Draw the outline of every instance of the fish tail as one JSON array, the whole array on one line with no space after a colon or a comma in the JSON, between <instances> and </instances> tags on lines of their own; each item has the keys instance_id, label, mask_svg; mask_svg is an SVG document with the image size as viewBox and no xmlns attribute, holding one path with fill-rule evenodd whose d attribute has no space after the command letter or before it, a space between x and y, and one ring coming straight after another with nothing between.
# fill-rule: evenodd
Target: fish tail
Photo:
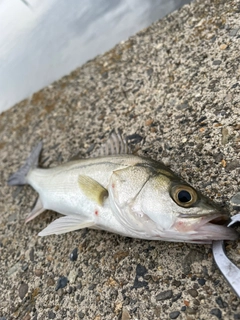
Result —
<instances>
[{"instance_id":1,"label":"fish tail","mask_svg":"<svg viewBox=\"0 0 240 320\"><path fill-rule=\"evenodd\" d=\"M9 186L19 185L23 185L27 183L27 179L26 179L29 172L32 168L37 167L38 163L38 161L42 148L42 142L39 142L37 146L33 149L31 153L27 159L24 165L16 172L10 176L7 182Z\"/></svg>"}]
</instances>

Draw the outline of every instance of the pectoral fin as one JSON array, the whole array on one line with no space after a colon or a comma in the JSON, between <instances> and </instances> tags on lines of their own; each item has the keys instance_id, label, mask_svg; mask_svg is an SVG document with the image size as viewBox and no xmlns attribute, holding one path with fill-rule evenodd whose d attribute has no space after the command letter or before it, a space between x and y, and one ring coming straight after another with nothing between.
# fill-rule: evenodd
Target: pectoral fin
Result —
<instances>
[{"instance_id":1,"label":"pectoral fin","mask_svg":"<svg viewBox=\"0 0 240 320\"><path fill-rule=\"evenodd\" d=\"M108 191L100 184L95 180L89 177L84 175L80 175L78 179L78 183L80 188L85 195L90 199L100 205L104 205L103 204L105 198L108 197Z\"/></svg>"},{"instance_id":2,"label":"pectoral fin","mask_svg":"<svg viewBox=\"0 0 240 320\"><path fill-rule=\"evenodd\" d=\"M39 215L44 211L45 211L45 210L41 201L40 197L39 197L36 202L34 207L25 220L25 224L26 223L30 221Z\"/></svg>"},{"instance_id":3,"label":"pectoral fin","mask_svg":"<svg viewBox=\"0 0 240 320\"><path fill-rule=\"evenodd\" d=\"M40 236L45 236L53 234L61 234L76 230L94 226L96 224L92 221L83 221L82 217L69 215L60 218L54 221L38 234Z\"/></svg>"}]
</instances>

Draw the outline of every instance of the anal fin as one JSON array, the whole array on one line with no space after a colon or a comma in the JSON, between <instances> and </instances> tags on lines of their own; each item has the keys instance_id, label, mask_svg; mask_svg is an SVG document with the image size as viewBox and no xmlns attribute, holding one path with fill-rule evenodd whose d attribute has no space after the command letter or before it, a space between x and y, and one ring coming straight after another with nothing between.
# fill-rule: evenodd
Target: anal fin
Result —
<instances>
[{"instance_id":1,"label":"anal fin","mask_svg":"<svg viewBox=\"0 0 240 320\"><path fill-rule=\"evenodd\" d=\"M73 215L68 215L60 218L54 221L38 234L40 236L45 236L53 234L61 234L76 230L94 226L96 224L92 221L84 221L81 217Z\"/></svg>"},{"instance_id":2,"label":"anal fin","mask_svg":"<svg viewBox=\"0 0 240 320\"><path fill-rule=\"evenodd\" d=\"M39 215L44 211L45 211L45 210L41 201L40 197L39 197L36 202L34 207L25 220L25 224L26 223L32 220Z\"/></svg>"}]
</instances>

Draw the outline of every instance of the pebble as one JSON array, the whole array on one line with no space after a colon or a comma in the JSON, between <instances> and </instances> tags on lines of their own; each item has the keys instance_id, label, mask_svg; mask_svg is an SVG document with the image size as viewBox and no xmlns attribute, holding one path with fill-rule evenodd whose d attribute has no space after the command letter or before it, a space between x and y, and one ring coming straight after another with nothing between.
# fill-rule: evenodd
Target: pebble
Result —
<instances>
[{"instance_id":1,"label":"pebble","mask_svg":"<svg viewBox=\"0 0 240 320\"><path fill-rule=\"evenodd\" d=\"M180 314L180 312L178 311L174 311L169 314L170 319L177 319Z\"/></svg>"},{"instance_id":2,"label":"pebble","mask_svg":"<svg viewBox=\"0 0 240 320\"><path fill-rule=\"evenodd\" d=\"M179 287L181 285L181 281L177 280L173 280L172 283L173 286Z\"/></svg>"},{"instance_id":3,"label":"pebble","mask_svg":"<svg viewBox=\"0 0 240 320\"><path fill-rule=\"evenodd\" d=\"M47 280L47 284L48 288L49 286L53 286L55 283L54 279L51 277L50 276Z\"/></svg>"},{"instance_id":4,"label":"pebble","mask_svg":"<svg viewBox=\"0 0 240 320\"><path fill-rule=\"evenodd\" d=\"M68 278L63 276L64 277L60 277L58 280L56 287L55 291L56 289L56 291L60 289L65 287L66 286L68 282Z\"/></svg>"},{"instance_id":5,"label":"pebble","mask_svg":"<svg viewBox=\"0 0 240 320\"><path fill-rule=\"evenodd\" d=\"M72 269L69 274L68 277L70 283L74 283L77 277L78 273L75 269Z\"/></svg>"},{"instance_id":6,"label":"pebble","mask_svg":"<svg viewBox=\"0 0 240 320\"><path fill-rule=\"evenodd\" d=\"M198 296L198 292L194 289L189 289L188 292L191 296L195 298L196 297Z\"/></svg>"},{"instance_id":7,"label":"pebble","mask_svg":"<svg viewBox=\"0 0 240 320\"><path fill-rule=\"evenodd\" d=\"M232 29L229 33L229 35L233 37L237 35L237 34L240 29L238 28L234 28L236 29Z\"/></svg>"},{"instance_id":8,"label":"pebble","mask_svg":"<svg viewBox=\"0 0 240 320\"><path fill-rule=\"evenodd\" d=\"M130 320L130 315L128 311L125 307L123 307L122 312L121 320Z\"/></svg>"},{"instance_id":9,"label":"pebble","mask_svg":"<svg viewBox=\"0 0 240 320\"><path fill-rule=\"evenodd\" d=\"M229 133L228 129L224 127L223 129L222 127L222 145L226 145L228 142L229 137Z\"/></svg>"},{"instance_id":10,"label":"pebble","mask_svg":"<svg viewBox=\"0 0 240 320\"><path fill-rule=\"evenodd\" d=\"M126 138L127 142L131 143L132 144L136 144L142 141L143 139L143 137L138 134L134 133L136 134L128 135Z\"/></svg>"},{"instance_id":11,"label":"pebble","mask_svg":"<svg viewBox=\"0 0 240 320\"><path fill-rule=\"evenodd\" d=\"M147 271L146 267L141 265L142 264L138 264L136 268L136 275L139 277L143 277L147 272Z\"/></svg>"},{"instance_id":12,"label":"pebble","mask_svg":"<svg viewBox=\"0 0 240 320\"><path fill-rule=\"evenodd\" d=\"M22 300L24 298L28 291L28 284L27 284L23 282L20 286L19 289L19 296Z\"/></svg>"},{"instance_id":13,"label":"pebble","mask_svg":"<svg viewBox=\"0 0 240 320\"><path fill-rule=\"evenodd\" d=\"M222 300L222 299L220 296L216 298L216 302L219 306L220 308L224 308L228 306L228 304Z\"/></svg>"},{"instance_id":14,"label":"pebble","mask_svg":"<svg viewBox=\"0 0 240 320\"><path fill-rule=\"evenodd\" d=\"M220 46L220 50L224 50L229 46L226 44L221 44Z\"/></svg>"},{"instance_id":15,"label":"pebble","mask_svg":"<svg viewBox=\"0 0 240 320\"><path fill-rule=\"evenodd\" d=\"M200 278L199 277L198 282L201 286L205 285L206 281L204 278Z\"/></svg>"},{"instance_id":16,"label":"pebble","mask_svg":"<svg viewBox=\"0 0 240 320\"><path fill-rule=\"evenodd\" d=\"M70 260L72 261L76 261L78 257L78 248L76 248L71 252L70 256Z\"/></svg>"},{"instance_id":17,"label":"pebble","mask_svg":"<svg viewBox=\"0 0 240 320\"><path fill-rule=\"evenodd\" d=\"M219 65L223 62L220 60L214 60L212 64L215 65Z\"/></svg>"},{"instance_id":18,"label":"pebble","mask_svg":"<svg viewBox=\"0 0 240 320\"><path fill-rule=\"evenodd\" d=\"M26 263L22 265L22 269L24 272L27 271L28 267L28 264Z\"/></svg>"},{"instance_id":19,"label":"pebble","mask_svg":"<svg viewBox=\"0 0 240 320\"><path fill-rule=\"evenodd\" d=\"M210 312L210 314L215 315L218 319L222 319L222 314L220 309L216 308L212 309Z\"/></svg>"},{"instance_id":20,"label":"pebble","mask_svg":"<svg viewBox=\"0 0 240 320\"><path fill-rule=\"evenodd\" d=\"M240 313L238 314L234 314L234 320L240 320Z\"/></svg>"},{"instance_id":21,"label":"pebble","mask_svg":"<svg viewBox=\"0 0 240 320\"><path fill-rule=\"evenodd\" d=\"M49 311L48 312L48 317L49 319L53 319L56 318L56 314L51 310Z\"/></svg>"},{"instance_id":22,"label":"pebble","mask_svg":"<svg viewBox=\"0 0 240 320\"><path fill-rule=\"evenodd\" d=\"M34 273L35 273L36 276L41 277L43 273L42 269L35 269Z\"/></svg>"},{"instance_id":23,"label":"pebble","mask_svg":"<svg viewBox=\"0 0 240 320\"><path fill-rule=\"evenodd\" d=\"M172 298L173 294L172 290L166 290L168 291L164 291L160 293L156 296L156 301L160 301L165 300Z\"/></svg>"},{"instance_id":24,"label":"pebble","mask_svg":"<svg viewBox=\"0 0 240 320\"><path fill-rule=\"evenodd\" d=\"M90 290L94 290L96 288L97 284L92 284L87 288Z\"/></svg>"},{"instance_id":25,"label":"pebble","mask_svg":"<svg viewBox=\"0 0 240 320\"><path fill-rule=\"evenodd\" d=\"M29 255L30 261L34 261L34 248L32 247L29 253Z\"/></svg>"},{"instance_id":26,"label":"pebble","mask_svg":"<svg viewBox=\"0 0 240 320\"><path fill-rule=\"evenodd\" d=\"M12 275L21 269L21 265L19 262L17 263L8 270L8 276L11 276Z\"/></svg>"},{"instance_id":27,"label":"pebble","mask_svg":"<svg viewBox=\"0 0 240 320\"><path fill-rule=\"evenodd\" d=\"M179 292L179 293L172 297L172 302L174 302L178 300L180 297L181 299L182 293L183 292Z\"/></svg>"},{"instance_id":28,"label":"pebble","mask_svg":"<svg viewBox=\"0 0 240 320\"><path fill-rule=\"evenodd\" d=\"M85 315L81 310L78 314L79 318L80 319L84 319Z\"/></svg>"},{"instance_id":29,"label":"pebble","mask_svg":"<svg viewBox=\"0 0 240 320\"><path fill-rule=\"evenodd\" d=\"M240 192L236 194L231 198L230 203L233 207L234 206L239 207L240 205Z\"/></svg>"},{"instance_id":30,"label":"pebble","mask_svg":"<svg viewBox=\"0 0 240 320\"><path fill-rule=\"evenodd\" d=\"M226 171L231 171L239 167L240 167L240 163L239 160L234 160L230 162L229 162L226 167Z\"/></svg>"}]
</instances>

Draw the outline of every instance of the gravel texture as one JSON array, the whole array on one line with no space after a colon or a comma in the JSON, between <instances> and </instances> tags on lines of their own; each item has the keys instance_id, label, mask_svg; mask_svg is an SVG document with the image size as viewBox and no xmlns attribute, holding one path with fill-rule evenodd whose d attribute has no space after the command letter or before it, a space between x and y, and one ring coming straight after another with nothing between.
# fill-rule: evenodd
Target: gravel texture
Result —
<instances>
[{"instance_id":1,"label":"gravel texture","mask_svg":"<svg viewBox=\"0 0 240 320\"><path fill-rule=\"evenodd\" d=\"M66 161L75 154L85 157L106 139L111 129L120 128L124 133L142 141L136 145L139 153L162 161L204 193L235 213L228 201L239 191L240 155L240 1L199 0L187 5L124 42L58 81L47 87L0 115L0 212L0 260L0 319L92 319L96 320L161 319L240 319L240 302L225 281L214 263L210 246L137 240L95 230L82 230L58 236L38 237L38 233L58 215L49 211L25 225L24 220L36 199L36 193L29 186L9 188L6 183L8 177L23 163L33 146L41 139L44 143L40 164L45 167L53 166ZM228 254L240 268L240 242L229 242L227 247Z\"/></svg>"}]
</instances>

